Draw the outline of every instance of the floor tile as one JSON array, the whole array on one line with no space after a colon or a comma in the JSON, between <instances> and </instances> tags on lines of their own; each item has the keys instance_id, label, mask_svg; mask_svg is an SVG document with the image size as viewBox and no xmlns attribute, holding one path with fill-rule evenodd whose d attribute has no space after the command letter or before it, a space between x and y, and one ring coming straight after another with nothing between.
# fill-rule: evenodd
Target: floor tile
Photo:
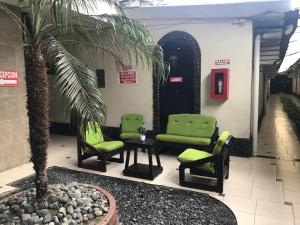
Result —
<instances>
[{"instance_id":1,"label":"floor tile","mask_svg":"<svg viewBox=\"0 0 300 225\"><path fill-rule=\"evenodd\" d=\"M284 198L283 191L274 190L270 190L263 188L253 188L251 195L251 198L258 200L263 201L275 202L284 203Z\"/></svg>"},{"instance_id":2,"label":"floor tile","mask_svg":"<svg viewBox=\"0 0 300 225\"><path fill-rule=\"evenodd\" d=\"M294 203L293 204L293 208L294 216L295 220L299 220L300 222L300 204Z\"/></svg>"},{"instance_id":3,"label":"floor tile","mask_svg":"<svg viewBox=\"0 0 300 225\"><path fill-rule=\"evenodd\" d=\"M267 217L256 215L255 218L255 225L294 225L294 222L293 221L285 220L281 220L268 217Z\"/></svg>"},{"instance_id":4,"label":"floor tile","mask_svg":"<svg viewBox=\"0 0 300 225\"><path fill-rule=\"evenodd\" d=\"M283 220L287 220L294 221L293 216L293 210L292 206L286 205L282 203L276 203L260 201L257 201L256 214L257 215L275 219Z\"/></svg>"},{"instance_id":5,"label":"floor tile","mask_svg":"<svg viewBox=\"0 0 300 225\"><path fill-rule=\"evenodd\" d=\"M254 225L254 214L250 214L248 213L242 212L235 210L234 213L236 217L238 224L239 225Z\"/></svg>"},{"instance_id":6,"label":"floor tile","mask_svg":"<svg viewBox=\"0 0 300 225\"><path fill-rule=\"evenodd\" d=\"M300 203L300 190L296 191L288 190L284 190L284 197L286 202L299 203Z\"/></svg>"},{"instance_id":7,"label":"floor tile","mask_svg":"<svg viewBox=\"0 0 300 225\"><path fill-rule=\"evenodd\" d=\"M256 205L256 200L248 198L235 197L231 196L225 196L223 202L227 205L233 210L237 210L243 212L253 214L255 213Z\"/></svg>"}]
</instances>

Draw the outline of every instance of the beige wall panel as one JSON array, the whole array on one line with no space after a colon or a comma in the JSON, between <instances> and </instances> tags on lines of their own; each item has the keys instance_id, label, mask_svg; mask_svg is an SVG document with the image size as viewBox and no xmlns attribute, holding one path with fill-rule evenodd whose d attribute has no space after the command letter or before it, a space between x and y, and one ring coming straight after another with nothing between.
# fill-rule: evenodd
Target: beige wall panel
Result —
<instances>
[{"instance_id":1,"label":"beige wall panel","mask_svg":"<svg viewBox=\"0 0 300 225\"><path fill-rule=\"evenodd\" d=\"M29 161L30 151L28 141L29 131L26 104L26 89L24 75L25 77L23 46L22 35L19 29L9 17L1 12L0 13L0 70L15 70L19 72L20 84L18 87L0 87L0 171L8 169L25 163Z\"/></svg>"}]
</instances>

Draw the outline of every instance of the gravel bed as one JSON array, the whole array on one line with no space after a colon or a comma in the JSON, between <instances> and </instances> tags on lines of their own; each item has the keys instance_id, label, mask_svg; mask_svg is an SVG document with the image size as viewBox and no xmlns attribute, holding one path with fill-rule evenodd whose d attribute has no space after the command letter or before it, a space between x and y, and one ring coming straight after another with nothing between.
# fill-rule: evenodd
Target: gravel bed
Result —
<instances>
[{"instance_id":1,"label":"gravel bed","mask_svg":"<svg viewBox=\"0 0 300 225\"><path fill-rule=\"evenodd\" d=\"M36 193L34 188L25 191L14 195L1 201L0 202L0 225L15 225L19 224L26 225L44 224L53 225L61 224L65 225L88 224L94 224L107 214L109 207L109 202L105 195L93 188L83 186L74 181L66 185L58 184L49 186L48 191L47 199L41 202L36 202L35 197Z\"/></svg>"},{"instance_id":2,"label":"gravel bed","mask_svg":"<svg viewBox=\"0 0 300 225\"><path fill-rule=\"evenodd\" d=\"M225 204L207 194L155 185L132 181L123 179L104 176L96 174L77 171L59 167L53 167L48 169L48 180L50 184L69 183L74 182L96 185L101 187L109 191L113 195L116 200L120 222L124 225L238 225L234 214ZM21 189L33 188L33 175L10 184L11 185Z\"/></svg>"}]
</instances>

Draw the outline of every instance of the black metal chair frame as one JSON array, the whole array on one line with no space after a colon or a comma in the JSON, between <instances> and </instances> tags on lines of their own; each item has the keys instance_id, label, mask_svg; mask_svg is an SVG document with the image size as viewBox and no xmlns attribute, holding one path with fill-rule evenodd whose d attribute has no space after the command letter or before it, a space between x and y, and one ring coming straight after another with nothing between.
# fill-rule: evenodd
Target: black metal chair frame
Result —
<instances>
[{"instance_id":1,"label":"black metal chair frame","mask_svg":"<svg viewBox=\"0 0 300 225\"><path fill-rule=\"evenodd\" d=\"M229 176L230 151L229 144L230 144L231 136L224 145L220 154L209 157L195 161L189 162L180 163L179 170L179 182L181 186L193 188L202 189L210 191L214 191L219 193L223 193L223 188L224 178L228 180ZM216 178L209 183L207 179L202 182L198 182L186 181L185 174L185 169L190 169L190 174L203 177ZM215 173L210 173L196 168L209 162L214 162Z\"/></svg>"},{"instance_id":2,"label":"black metal chair frame","mask_svg":"<svg viewBox=\"0 0 300 225\"><path fill-rule=\"evenodd\" d=\"M114 162L123 163L124 161L124 147L115 150L111 152L105 152L98 149L84 141L84 139L79 135L77 135L77 149L78 167L87 169L98 170L105 172L107 171L106 165L107 161ZM96 155L98 159L98 163L95 167L95 165L89 165L83 164L83 161ZM92 150L92 154L86 153L84 152L83 148L87 148L91 150ZM106 136L104 136L105 141L112 141L112 139ZM120 158L114 158L113 156L117 155L120 154Z\"/></svg>"},{"instance_id":3,"label":"black metal chair frame","mask_svg":"<svg viewBox=\"0 0 300 225\"><path fill-rule=\"evenodd\" d=\"M219 130L217 126L211 138L211 143L207 146L194 145L190 144L177 143L173 142L161 141L156 139L158 148L159 148L159 152L162 153L164 152L163 148L168 148L180 150L190 148L201 149L210 152L213 148L219 136Z\"/></svg>"}]
</instances>

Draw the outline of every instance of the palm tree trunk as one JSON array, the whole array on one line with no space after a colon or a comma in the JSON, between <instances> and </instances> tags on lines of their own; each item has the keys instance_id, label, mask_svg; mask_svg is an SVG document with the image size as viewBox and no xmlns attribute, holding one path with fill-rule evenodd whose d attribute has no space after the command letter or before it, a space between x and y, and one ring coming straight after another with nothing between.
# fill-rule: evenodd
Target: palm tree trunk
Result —
<instances>
[{"instance_id":1,"label":"palm tree trunk","mask_svg":"<svg viewBox=\"0 0 300 225\"><path fill-rule=\"evenodd\" d=\"M47 163L47 152L49 136L48 119L48 83L45 62L41 52L40 48L32 45L25 47L26 84L27 90L27 104L29 120L30 132L31 162L33 162L33 166L36 173L35 181L36 189L36 196L38 200L42 200L47 195L47 173L46 169Z\"/></svg>"}]
</instances>

